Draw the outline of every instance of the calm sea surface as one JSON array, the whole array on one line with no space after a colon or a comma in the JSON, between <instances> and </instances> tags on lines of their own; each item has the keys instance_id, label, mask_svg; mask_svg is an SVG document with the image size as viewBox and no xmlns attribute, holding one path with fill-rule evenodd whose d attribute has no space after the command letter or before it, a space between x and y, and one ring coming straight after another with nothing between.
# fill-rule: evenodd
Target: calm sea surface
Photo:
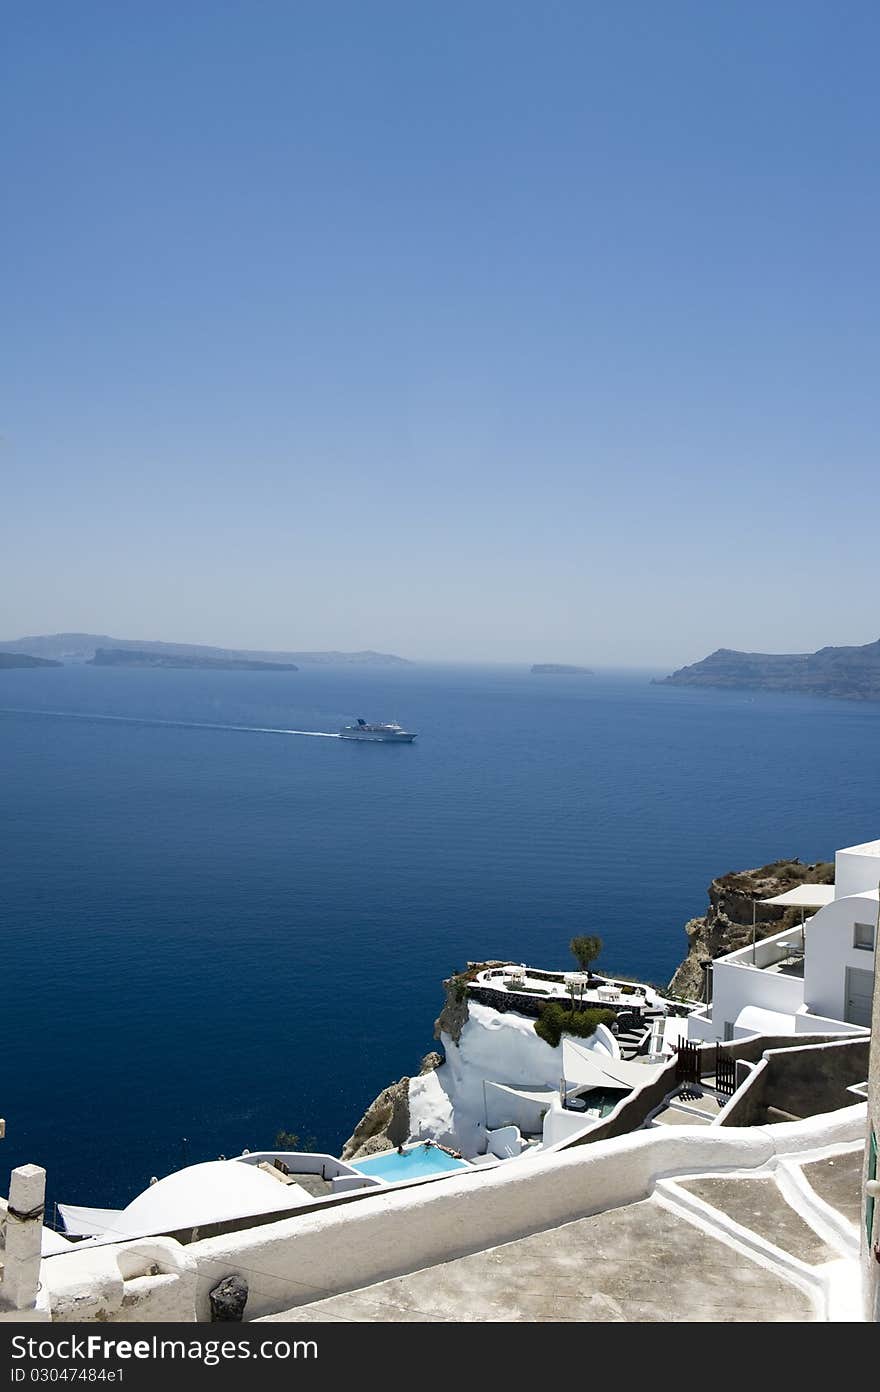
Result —
<instances>
[{"instance_id":1,"label":"calm sea surface","mask_svg":"<svg viewBox=\"0 0 880 1392\"><path fill-rule=\"evenodd\" d=\"M53 1199L104 1206L124 1205L150 1179L188 1162L268 1146L282 1126L335 1153L379 1089L418 1066L442 1000L441 979L471 958L507 957L553 967L568 965L567 941L578 931L598 932L606 944L600 965L664 983L686 950L683 923L705 909L707 883L717 874L791 854L812 860L880 833L880 708L806 698L650 686L648 674L544 678L505 668L302 669L298 674L70 668L0 673L0 907L3 1057L0 1109L8 1120L2 1170L31 1159L47 1166ZM199 724L329 731L357 716L399 720L420 733L413 747L370 746L289 734L203 728Z\"/></svg>"}]
</instances>

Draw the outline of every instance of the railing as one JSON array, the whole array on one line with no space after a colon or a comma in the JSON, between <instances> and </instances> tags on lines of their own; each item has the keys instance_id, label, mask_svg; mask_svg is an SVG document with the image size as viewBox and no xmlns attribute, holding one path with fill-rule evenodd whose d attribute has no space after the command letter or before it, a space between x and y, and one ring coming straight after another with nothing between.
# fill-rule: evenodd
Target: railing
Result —
<instances>
[{"instance_id":1,"label":"railing","mask_svg":"<svg viewBox=\"0 0 880 1392\"><path fill-rule=\"evenodd\" d=\"M801 926L797 925L768 938L756 941L716 960L714 966L735 965L741 967L750 967L765 969L793 956L802 956L804 941Z\"/></svg>"}]
</instances>

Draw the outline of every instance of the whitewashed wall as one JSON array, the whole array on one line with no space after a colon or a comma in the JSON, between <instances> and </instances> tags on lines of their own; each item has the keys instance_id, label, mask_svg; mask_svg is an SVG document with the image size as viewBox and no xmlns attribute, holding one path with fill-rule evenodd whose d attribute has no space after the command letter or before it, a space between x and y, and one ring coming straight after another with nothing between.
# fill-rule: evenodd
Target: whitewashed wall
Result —
<instances>
[{"instance_id":1,"label":"whitewashed wall","mask_svg":"<svg viewBox=\"0 0 880 1392\"><path fill-rule=\"evenodd\" d=\"M760 1128L657 1128L542 1158L535 1157L413 1189L371 1196L343 1209L331 1209L208 1239L184 1248L164 1238L72 1252L43 1262L54 1318L65 1320L208 1320L210 1291L225 1275L240 1274L249 1282L248 1318L276 1312L490 1247L579 1217L645 1198L661 1176L760 1166L779 1153L800 1152L859 1138L864 1135L866 1108L863 1104L808 1121Z\"/></svg>"},{"instance_id":2,"label":"whitewashed wall","mask_svg":"<svg viewBox=\"0 0 880 1392\"><path fill-rule=\"evenodd\" d=\"M867 891L877 891L880 880L880 840L838 850L835 857L835 900Z\"/></svg>"},{"instance_id":3,"label":"whitewashed wall","mask_svg":"<svg viewBox=\"0 0 880 1392\"><path fill-rule=\"evenodd\" d=\"M875 953L852 946L855 922L876 923L878 906L877 889L870 893L862 893L836 899L817 913L808 926L807 933L804 992L804 1000L810 1011L816 1014L843 1020L846 1006L846 967L874 972ZM880 859L873 858L874 867L880 868Z\"/></svg>"},{"instance_id":4,"label":"whitewashed wall","mask_svg":"<svg viewBox=\"0 0 880 1392\"><path fill-rule=\"evenodd\" d=\"M712 1038L723 1039L725 1022L734 1023L741 1010L749 1005L794 1016L803 1003L803 981L797 978L783 976L744 964L739 965L727 964L720 960L713 965Z\"/></svg>"}]
</instances>

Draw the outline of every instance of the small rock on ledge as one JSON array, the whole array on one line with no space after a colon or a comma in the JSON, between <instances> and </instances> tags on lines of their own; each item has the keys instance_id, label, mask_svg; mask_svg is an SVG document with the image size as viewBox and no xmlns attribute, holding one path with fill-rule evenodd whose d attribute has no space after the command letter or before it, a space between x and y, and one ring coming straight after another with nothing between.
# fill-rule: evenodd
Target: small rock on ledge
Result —
<instances>
[{"instance_id":1,"label":"small rock on ledge","mask_svg":"<svg viewBox=\"0 0 880 1392\"><path fill-rule=\"evenodd\" d=\"M211 1310L211 1322L242 1322L248 1295L248 1285L246 1280L238 1275L230 1275L219 1282L209 1295Z\"/></svg>"}]
</instances>

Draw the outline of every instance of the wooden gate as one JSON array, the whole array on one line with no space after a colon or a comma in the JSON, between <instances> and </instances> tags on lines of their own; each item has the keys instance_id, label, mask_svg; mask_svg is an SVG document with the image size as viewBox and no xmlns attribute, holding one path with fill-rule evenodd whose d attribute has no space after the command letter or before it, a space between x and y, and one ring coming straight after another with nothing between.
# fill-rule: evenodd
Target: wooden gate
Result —
<instances>
[{"instance_id":1,"label":"wooden gate","mask_svg":"<svg viewBox=\"0 0 880 1392\"><path fill-rule=\"evenodd\" d=\"M676 1059L676 1084L698 1084L700 1080L700 1047L696 1042L683 1041L678 1045Z\"/></svg>"},{"instance_id":2,"label":"wooden gate","mask_svg":"<svg viewBox=\"0 0 880 1392\"><path fill-rule=\"evenodd\" d=\"M732 1096L736 1086L735 1079L735 1060L716 1043L714 1069L716 1091L727 1096Z\"/></svg>"}]
</instances>

